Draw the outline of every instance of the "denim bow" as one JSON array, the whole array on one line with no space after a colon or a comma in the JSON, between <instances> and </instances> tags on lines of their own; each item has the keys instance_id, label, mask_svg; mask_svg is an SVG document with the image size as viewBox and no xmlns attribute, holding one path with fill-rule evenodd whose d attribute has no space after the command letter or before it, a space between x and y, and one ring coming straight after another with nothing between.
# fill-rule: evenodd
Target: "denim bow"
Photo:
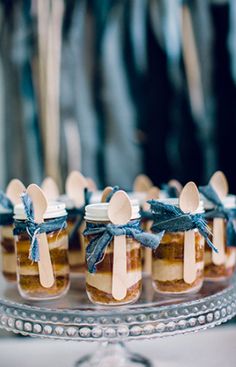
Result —
<instances>
[{"instance_id":1,"label":"denim bow","mask_svg":"<svg viewBox=\"0 0 236 367\"><path fill-rule=\"evenodd\" d=\"M206 222L204 219L202 214L197 214L185 213L179 208L173 205L167 204L154 200L147 201L150 205L154 223L151 228L152 232L161 234L161 238L167 232L182 232L192 230L196 228L199 230L200 234L204 237L208 244L214 251L219 252L212 243L208 237L210 234L210 232Z\"/></svg>"},{"instance_id":2,"label":"denim bow","mask_svg":"<svg viewBox=\"0 0 236 367\"><path fill-rule=\"evenodd\" d=\"M59 230L66 228L66 221L67 215L59 218L52 219L42 223L36 223L34 220L34 215L32 202L30 196L26 193L22 193L21 197L26 215L27 219L25 221L15 220L14 225L15 227L13 231L14 235L18 235L26 231L29 235L31 244L29 252L29 259L37 263L40 259L39 254L39 244L37 238L38 235L42 233L47 233Z\"/></svg>"},{"instance_id":3,"label":"denim bow","mask_svg":"<svg viewBox=\"0 0 236 367\"><path fill-rule=\"evenodd\" d=\"M0 191L0 205L7 211L4 213L0 213L0 225L5 225L12 224L13 222L13 205L11 201L1 189Z\"/></svg>"},{"instance_id":4,"label":"denim bow","mask_svg":"<svg viewBox=\"0 0 236 367\"><path fill-rule=\"evenodd\" d=\"M225 208L223 203L220 199L213 187L209 184L209 185L199 187L199 191L206 197L206 199L213 203L216 206L211 210L207 211L203 216L207 219L219 218L226 219L226 227L227 241L227 245L232 246L236 246L236 229L234 221L236 218L236 209L234 208Z\"/></svg>"},{"instance_id":5,"label":"denim bow","mask_svg":"<svg viewBox=\"0 0 236 367\"><path fill-rule=\"evenodd\" d=\"M89 272L92 273L96 272L96 265L103 260L106 248L111 242L115 236L120 236L125 235L125 236L133 238L139 242L144 246L153 249L157 248L160 241L159 239L159 235L152 234L143 232L140 226L140 220L132 221L125 225L104 224L100 224L88 223L84 232L84 236L95 236L91 240L86 249L86 260Z\"/></svg>"}]
</instances>

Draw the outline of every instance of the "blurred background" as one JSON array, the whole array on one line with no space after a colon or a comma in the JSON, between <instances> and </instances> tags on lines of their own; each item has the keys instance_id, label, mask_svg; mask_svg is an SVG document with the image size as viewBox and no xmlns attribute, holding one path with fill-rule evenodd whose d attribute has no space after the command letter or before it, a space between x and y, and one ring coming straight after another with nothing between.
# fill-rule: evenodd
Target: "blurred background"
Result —
<instances>
[{"instance_id":1,"label":"blurred background","mask_svg":"<svg viewBox=\"0 0 236 367\"><path fill-rule=\"evenodd\" d=\"M66 175L73 169L80 169L84 175L92 177L100 188L107 184L120 186L125 189L131 189L135 176L141 172L146 173L157 186L173 177L184 183L190 179L204 185L216 169L222 169L229 179L231 192L236 192L236 171L233 164L235 144L236 120L236 1L192 0L188 1L164 0L0 0L0 187L4 188L11 178L18 177L27 185L31 182L40 183L46 175L51 175L62 188Z\"/></svg>"}]
</instances>

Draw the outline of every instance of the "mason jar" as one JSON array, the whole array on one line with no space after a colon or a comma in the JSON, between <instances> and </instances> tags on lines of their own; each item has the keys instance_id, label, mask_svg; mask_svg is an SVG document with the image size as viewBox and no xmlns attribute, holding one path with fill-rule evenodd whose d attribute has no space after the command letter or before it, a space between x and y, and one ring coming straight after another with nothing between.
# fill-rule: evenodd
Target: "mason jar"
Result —
<instances>
[{"instance_id":1,"label":"mason jar","mask_svg":"<svg viewBox=\"0 0 236 367\"><path fill-rule=\"evenodd\" d=\"M85 223L83 219L77 229L76 226L81 217L80 208L76 208L74 201L66 195L62 195L60 198L60 202L63 202L66 206L66 210L68 214L67 221L67 228L69 239L69 246L68 255L71 275L84 275L86 270L85 261L85 247L83 235L83 232L85 228Z\"/></svg>"},{"instance_id":2,"label":"mason jar","mask_svg":"<svg viewBox=\"0 0 236 367\"><path fill-rule=\"evenodd\" d=\"M113 256L114 240L107 247L102 261L97 264L96 271L95 273L90 273L87 269L86 276L86 288L87 294L91 302L102 305L112 305L132 303L136 301L139 297L141 292L142 280L141 253L140 243L130 237L126 236L126 246L127 292L125 297L121 300L116 300L112 295L113 263ZM101 224L105 226L110 223L108 216L108 203L99 203L97 204L93 204L86 206L86 212L85 217L86 223ZM139 205L132 205L132 213L131 222L140 219L139 214ZM85 236L86 247L94 237L94 235Z\"/></svg>"},{"instance_id":3,"label":"mason jar","mask_svg":"<svg viewBox=\"0 0 236 367\"><path fill-rule=\"evenodd\" d=\"M55 299L61 297L68 291L70 282L70 272L68 258L68 236L66 228L62 227L46 233L54 277L54 284L49 288L43 287L40 282L38 263L29 259L29 254L31 243L31 239L26 229L22 230L19 234L15 235L15 244L17 260L17 279L18 289L21 296L26 299L35 300ZM67 214L65 208L65 204L57 202L50 202L44 216L44 221L46 222L65 217ZM26 216L23 205L21 204L15 206L14 211L14 224L16 228L18 223L26 222Z\"/></svg>"},{"instance_id":4,"label":"mason jar","mask_svg":"<svg viewBox=\"0 0 236 367\"><path fill-rule=\"evenodd\" d=\"M219 254L213 254L212 250L206 242L205 245L205 254L204 259L205 265L204 269L205 280L210 281L223 281L229 279L234 273L236 265L236 247L228 246L227 241L227 232L226 234L227 220L222 218L223 222L223 235L221 241L223 242L224 256L220 264L219 263L216 258ZM223 204L225 208L230 209L236 209L235 201L236 199L234 195L229 195L223 199ZM206 214L211 211L215 207L212 203L205 199L204 200L204 205ZM206 219L211 232L209 238L214 244L213 233L213 218L209 218L211 219Z\"/></svg>"},{"instance_id":5,"label":"mason jar","mask_svg":"<svg viewBox=\"0 0 236 367\"><path fill-rule=\"evenodd\" d=\"M7 281L16 281L16 259L14 239L13 230L13 214L12 210L5 209L2 207L0 207L0 240L1 244L2 264L2 271L3 275Z\"/></svg>"},{"instance_id":6,"label":"mason jar","mask_svg":"<svg viewBox=\"0 0 236 367\"><path fill-rule=\"evenodd\" d=\"M184 252L185 232L165 232L157 249L152 252L152 276L153 286L156 291L160 293L171 294L178 294L193 293L198 291L202 287L204 278L204 239L197 229L194 229L195 249L195 256L196 276L194 281L189 284L184 279ZM167 199L162 201L167 204L178 206L178 199ZM203 203L201 202L199 207L195 213L203 213Z\"/></svg>"}]
</instances>

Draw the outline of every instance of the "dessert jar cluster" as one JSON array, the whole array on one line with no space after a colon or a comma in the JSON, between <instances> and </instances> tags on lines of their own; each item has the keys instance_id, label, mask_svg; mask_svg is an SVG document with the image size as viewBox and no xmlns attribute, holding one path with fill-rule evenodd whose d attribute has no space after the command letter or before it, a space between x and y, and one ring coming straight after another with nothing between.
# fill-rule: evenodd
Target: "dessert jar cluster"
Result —
<instances>
[{"instance_id":1,"label":"dessert jar cluster","mask_svg":"<svg viewBox=\"0 0 236 367\"><path fill-rule=\"evenodd\" d=\"M26 226L27 219L23 205L21 204L15 206L14 210L15 242L17 265L17 282L19 293L23 298L33 300L40 300L57 298L65 294L69 288L70 280L70 272L68 260L68 235L65 226L61 227L57 225L57 229L49 230L46 235L53 272L54 278L54 282L52 286L48 288L41 284L39 270L39 263L29 259L29 255L32 239ZM56 219L60 219L66 218L65 204L51 201L44 215L44 222L51 223Z\"/></svg>"},{"instance_id":2,"label":"dessert jar cluster","mask_svg":"<svg viewBox=\"0 0 236 367\"><path fill-rule=\"evenodd\" d=\"M228 246L227 233L227 229L228 219L213 217L210 214L214 208L213 204L207 200L204 200L204 204L206 213L206 220L211 232L210 239L217 248L218 246L219 253L214 253L207 243L205 245L205 254L204 259L205 265L204 269L205 279L209 281L223 281L233 276L236 266L236 246ZM225 209L232 210L236 211L235 202L235 196L229 195L223 199L223 204ZM235 214L235 222L236 220L236 212Z\"/></svg>"},{"instance_id":3,"label":"dessert jar cluster","mask_svg":"<svg viewBox=\"0 0 236 367\"><path fill-rule=\"evenodd\" d=\"M104 255L101 261L97 264L95 273L90 273L87 269L86 276L86 289L88 297L92 303L104 305L113 305L124 304L134 302L139 298L142 286L141 282L142 278L141 252L140 243L134 239L126 236L126 269L127 273L126 280L127 291L125 297L120 300L115 299L113 295L112 288L114 260L114 240L106 247ZM92 225L105 227L110 224L108 216L108 203L100 203L98 204L93 204L86 206L86 212L85 217L87 226ZM139 205L132 205L132 213L131 222L139 219ZM87 247L95 238L96 235L85 235L85 243Z\"/></svg>"},{"instance_id":4,"label":"dessert jar cluster","mask_svg":"<svg viewBox=\"0 0 236 367\"><path fill-rule=\"evenodd\" d=\"M13 214L12 210L5 209L2 207L0 207L0 239L1 243L2 263L2 271L4 276L6 280L11 281L16 281L16 260L14 240L13 229Z\"/></svg>"},{"instance_id":5,"label":"dessert jar cluster","mask_svg":"<svg viewBox=\"0 0 236 367\"><path fill-rule=\"evenodd\" d=\"M70 271L72 275L77 275L75 274L81 275L85 273L85 248L84 239L82 234L85 227L85 223L83 217L82 208L76 208L74 201L69 198L65 195L60 197L60 201L65 203L66 207L66 210L68 214L67 221L67 228L69 239L69 244L68 255L70 267Z\"/></svg>"},{"instance_id":6,"label":"dessert jar cluster","mask_svg":"<svg viewBox=\"0 0 236 367\"><path fill-rule=\"evenodd\" d=\"M184 268L186 265L185 261L189 261L185 257L185 232L165 232L157 249L152 252L152 274L153 286L156 291L160 293L171 294L184 294L197 292L202 287L204 278L204 239L197 229L195 227L194 232L195 274L196 274L195 278L191 283L185 281L184 274ZM169 200L164 200L164 202L178 207L178 201L175 199L167 199ZM203 206L198 208L198 213L203 213Z\"/></svg>"}]
</instances>

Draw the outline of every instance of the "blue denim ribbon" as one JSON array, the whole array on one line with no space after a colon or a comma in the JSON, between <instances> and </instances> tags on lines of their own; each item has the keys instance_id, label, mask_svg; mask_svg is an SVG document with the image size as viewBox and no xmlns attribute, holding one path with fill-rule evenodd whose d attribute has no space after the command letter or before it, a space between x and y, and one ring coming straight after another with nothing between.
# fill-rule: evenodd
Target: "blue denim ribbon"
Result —
<instances>
[{"instance_id":1,"label":"blue denim ribbon","mask_svg":"<svg viewBox=\"0 0 236 367\"><path fill-rule=\"evenodd\" d=\"M7 210L6 213L0 213L0 225L5 225L12 224L13 222L13 205L11 201L1 189L0 192L0 204L3 208Z\"/></svg>"},{"instance_id":2,"label":"blue denim ribbon","mask_svg":"<svg viewBox=\"0 0 236 367\"><path fill-rule=\"evenodd\" d=\"M235 222L236 216L236 208L225 208L223 203L220 199L213 187L209 184L209 185L199 187L199 191L205 196L207 200L214 204L215 207L211 210L208 210L204 215L205 219L221 218L226 220L227 245L232 246L236 246L236 226Z\"/></svg>"},{"instance_id":3,"label":"blue denim ribbon","mask_svg":"<svg viewBox=\"0 0 236 367\"><path fill-rule=\"evenodd\" d=\"M143 232L140 226L140 220L134 220L125 225L118 225L101 223L97 224L93 223L87 223L86 228L84 232L84 236L95 236L91 240L86 249L86 260L89 272L92 273L96 272L96 265L101 262L104 257L105 251L107 247L111 242L115 236L120 236L125 235L125 236L133 238L139 242L144 246L152 249L156 249L160 241L159 239L159 235L147 233Z\"/></svg>"},{"instance_id":4,"label":"blue denim ribbon","mask_svg":"<svg viewBox=\"0 0 236 367\"><path fill-rule=\"evenodd\" d=\"M202 214L197 214L185 213L179 208L173 205L166 204L155 200L147 201L150 205L151 212L153 216L153 224L151 229L154 233L158 233L162 235L161 238L167 232L183 232L195 229L196 228L205 239L208 244L214 251L218 252L218 251L208 237L211 234L208 227L206 222L204 219Z\"/></svg>"},{"instance_id":5,"label":"blue denim ribbon","mask_svg":"<svg viewBox=\"0 0 236 367\"><path fill-rule=\"evenodd\" d=\"M67 215L65 216L48 220L42 223L36 223L34 220L34 215L32 202L30 197L27 193L23 193L21 196L24 207L27 219L23 221L15 220L14 225L14 232L13 230L14 235L18 235L24 232L27 232L30 238L31 244L29 252L29 259L37 263L40 259L39 252L39 244L37 238L38 235L42 233L47 233L59 230L63 230L67 226L66 221Z\"/></svg>"}]
</instances>

